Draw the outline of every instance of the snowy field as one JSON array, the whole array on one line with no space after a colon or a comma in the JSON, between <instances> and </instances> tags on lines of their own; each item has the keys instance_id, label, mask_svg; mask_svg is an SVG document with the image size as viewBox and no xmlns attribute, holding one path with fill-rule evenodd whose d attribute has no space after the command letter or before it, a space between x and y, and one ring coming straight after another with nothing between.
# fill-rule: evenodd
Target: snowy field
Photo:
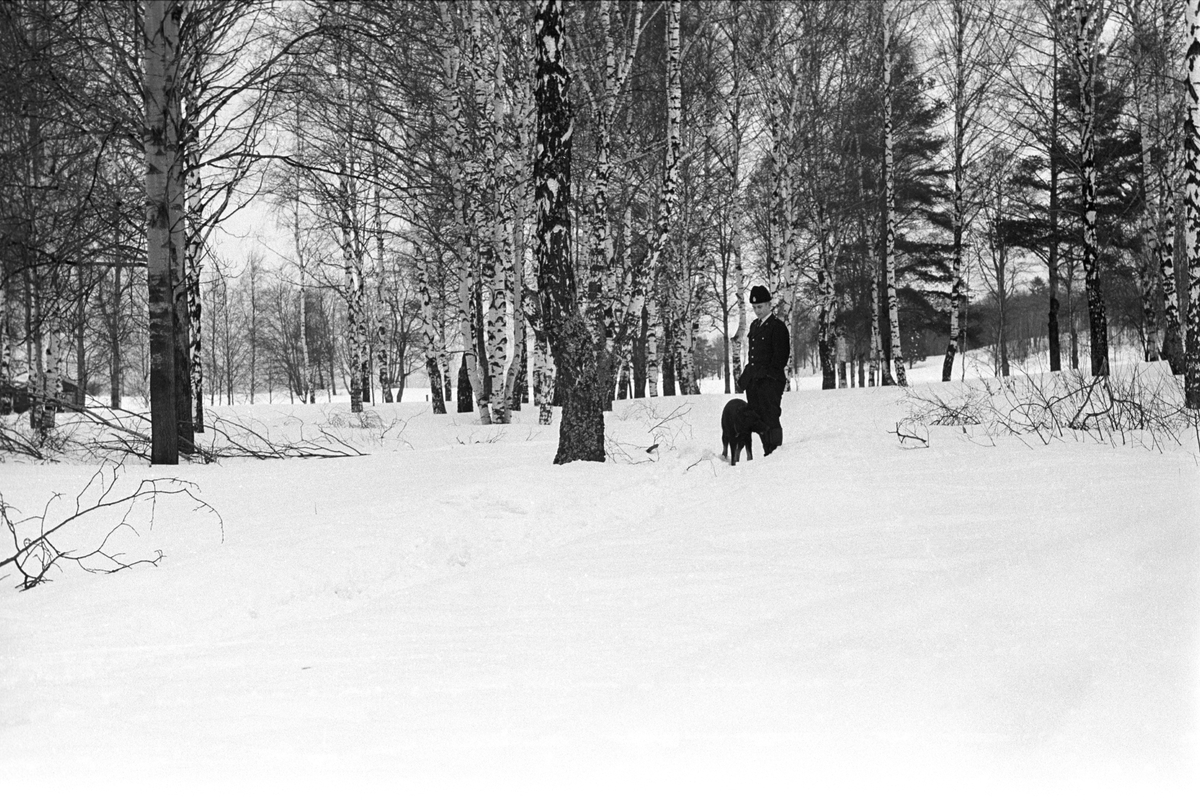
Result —
<instances>
[{"instance_id":1,"label":"snowy field","mask_svg":"<svg viewBox=\"0 0 1200 809\"><path fill-rule=\"evenodd\" d=\"M0 805L268 805L346 802L414 806L1196 806L1200 788L1200 464L1195 439L1159 450L1084 441L983 440L954 427L931 427L926 448L892 434L909 409L897 388L819 392L810 378L783 399L786 444L774 455L729 467L717 457L722 393L617 403L607 420L612 460L553 467L558 427L539 427L529 406L508 426L481 427L466 415L433 416L416 389L405 403L372 407L365 428L348 418L345 404L214 407L211 412L282 440L328 436L369 453L355 458L223 462L166 469L127 463L113 491L128 492L143 478L174 476L193 483L216 516L181 498L163 498L108 542L129 561L163 552L162 561L103 577L66 565L42 586L22 592L10 565L0 573ZM9 461L0 464L0 496L24 515L39 513L54 491L74 499L96 466ZM95 525L61 542L83 548L98 537ZM919 392L938 372L932 362L911 375Z\"/></svg>"}]
</instances>

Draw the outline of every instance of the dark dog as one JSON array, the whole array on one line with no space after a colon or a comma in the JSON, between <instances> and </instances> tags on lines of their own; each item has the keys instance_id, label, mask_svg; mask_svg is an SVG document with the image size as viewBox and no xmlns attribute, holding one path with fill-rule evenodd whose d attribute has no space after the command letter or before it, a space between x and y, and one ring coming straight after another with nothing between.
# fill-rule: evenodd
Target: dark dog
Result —
<instances>
[{"instance_id":1,"label":"dark dog","mask_svg":"<svg viewBox=\"0 0 1200 809\"><path fill-rule=\"evenodd\" d=\"M760 414L741 399L732 399L724 407L721 420L723 451L723 457L727 457L732 465L736 465L740 457L741 449L745 448L747 460L752 460L752 437L754 433L763 434L767 427Z\"/></svg>"}]
</instances>

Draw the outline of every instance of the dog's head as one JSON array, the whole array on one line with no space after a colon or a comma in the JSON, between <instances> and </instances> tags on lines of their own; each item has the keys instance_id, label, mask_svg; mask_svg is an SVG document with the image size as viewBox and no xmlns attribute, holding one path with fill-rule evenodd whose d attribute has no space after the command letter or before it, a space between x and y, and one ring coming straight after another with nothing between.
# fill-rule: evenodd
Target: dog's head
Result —
<instances>
[{"instance_id":1,"label":"dog's head","mask_svg":"<svg viewBox=\"0 0 1200 809\"><path fill-rule=\"evenodd\" d=\"M736 414L734 422L735 428L738 435L747 435L751 433L762 433L766 431L766 425L758 411L750 407L744 407Z\"/></svg>"}]
</instances>

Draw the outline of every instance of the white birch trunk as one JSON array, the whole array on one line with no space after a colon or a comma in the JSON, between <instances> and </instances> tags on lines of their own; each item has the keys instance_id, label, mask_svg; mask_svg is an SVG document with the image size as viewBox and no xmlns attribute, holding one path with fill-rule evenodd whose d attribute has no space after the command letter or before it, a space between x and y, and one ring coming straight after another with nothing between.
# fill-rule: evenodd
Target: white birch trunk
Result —
<instances>
[{"instance_id":1,"label":"white birch trunk","mask_svg":"<svg viewBox=\"0 0 1200 809\"><path fill-rule=\"evenodd\" d=\"M179 451L176 391L176 334L173 321L174 300L172 271L177 262L173 257L172 225L178 223L171 206L176 196L170 184L179 174L171 168L178 158L178 123L170 113L173 95L178 92L180 5L172 0L147 0L143 19L146 123L144 137L147 220L147 270L150 358L151 460L155 464L177 465Z\"/></svg>"},{"instance_id":2,"label":"white birch trunk","mask_svg":"<svg viewBox=\"0 0 1200 809\"><path fill-rule=\"evenodd\" d=\"M954 111L952 183L952 240L949 338L943 362L942 382L951 381L954 362L962 343L962 329L959 315L965 296L965 285L963 281L963 239L965 212L964 207L964 159L966 132L966 66L964 62L964 47L966 35L966 22L962 0L953 0L954 92L951 101Z\"/></svg>"},{"instance_id":3,"label":"white birch trunk","mask_svg":"<svg viewBox=\"0 0 1200 809\"><path fill-rule=\"evenodd\" d=\"M1080 160L1082 177L1081 192L1083 244L1082 257L1089 317L1091 373L1097 376L1107 376L1109 372L1107 321L1099 271L1098 252L1095 147L1095 85L1094 81L1096 41L1101 24L1095 0L1074 0L1076 19L1076 39L1075 58L1080 84L1080 117L1081 121Z\"/></svg>"},{"instance_id":4,"label":"white birch trunk","mask_svg":"<svg viewBox=\"0 0 1200 809\"><path fill-rule=\"evenodd\" d=\"M1162 194L1163 214L1163 237L1158 240L1158 262L1161 272L1164 303L1164 329L1162 353L1170 364L1173 374L1180 375L1184 369L1183 327L1180 316L1180 298L1174 265L1176 234L1179 223L1176 216L1175 192L1169 167L1160 167L1159 182ZM1179 161L1178 152L1174 148L1168 165L1175 166Z\"/></svg>"},{"instance_id":5,"label":"white birch trunk","mask_svg":"<svg viewBox=\"0 0 1200 809\"><path fill-rule=\"evenodd\" d=\"M418 295L421 307L421 317L420 321L425 363L430 382L432 406L434 414L445 414L446 410L442 379L450 371L443 363L443 353L433 305L432 296L429 286L429 263L423 251L418 247L414 258L417 268Z\"/></svg>"},{"instance_id":6,"label":"white birch trunk","mask_svg":"<svg viewBox=\"0 0 1200 809\"><path fill-rule=\"evenodd\" d=\"M382 185L381 175L382 167L378 147L373 138L372 154L374 186L373 191L373 228L375 244L374 265L378 294L376 304L376 356L377 374L382 398L385 403L393 403L392 382L389 372L389 342L387 325L393 299L389 295L388 275L385 266L385 245L383 224Z\"/></svg>"},{"instance_id":7,"label":"white birch trunk","mask_svg":"<svg viewBox=\"0 0 1200 809\"><path fill-rule=\"evenodd\" d=\"M444 61L447 111L450 134L450 171L455 217L455 238L453 258L457 269L458 293L455 305L463 354L462 359L475 396L480 424L491 424L491 415L486 399L480 400L484 387L477 353L474 323L474 293L477 279L474 269L474 243L471 237L473 218L467 192L468 176L464 168L468 151L466 126L460 83L460 73L462 64L461 45L449 2L440 6L444 27L449 37Z\"/></svg>"},{"instance_id":8,"label":"white birch trunk","mask_svg":"<svg viewBox=\"0 0 1200 809\"><path fill-rule=\"evenodd\" d=\"M882 338L880 324L881 303L880 296L880 272L875 237L878 230L878 222L871 220L869 229L870 234L867 240L867 262L869 270L871 293L871 338L869 368L869 386L890 384L890 374L887 369L887 365L882 356ZM884 374L888 374L888 381L884 381Z\"/></svg>"},{"instance_id":9,"label":"white birch trunk","mask_svg":"<svg viewBox=\"0 0 1200 809\"><path fill-rule=\"evenodd\" d=\"M735 294L737 310L737 326L732 343L733 375L735 382L740 378L743 368L743 358L745 351L745 340L747 335L748 325L746 302L746 276L742 262L740 229L735 218L732 246L734 260ZM740 388L735 385L735 392L740 392Z\"/></svg>"},{"instance_id":10,"label":"white birch trunk","mask_svg":"<svg viewBox=\"0 0 1200 809\"><path fill-rule=\"evenodd\" d=\"M1135 107L1141 144L1140 163L1143 208L1141 214L1142 247L1139 286L1142 300L1144 357L1149 362L1158 361L1161 340L1158 323L1157 303L1160 292L1158 259L1159 215L1157 208L1158 193L1156 187L1157 173L1153 161L1154 131L1159 121L1159 81L1140 0L1136 0L1130 6L1135 36L1141 42L1137 47L1137 61L1134 79L1135 89Z\"/></svg>"},{"instance_id":11,"label":"white birch trunk","mask_svg":"<svg viewBox=\"0 0 1200 809\"><path fill-rule=\"evenodd\" d=\"M680 61L680 0L668 0L666 7L667 93L667 142L656 236L652 243L645 282L648 329L646 359L648 393L650 397L658 397L659 356L660 296L665 304L670 292L668 279L659 284L659 265L664 253L670 249L670 239L674 223L678 192L679 161L681 156L681 121L682 107Z\"/></svg>"},{"instance_id":12,"label":"white birch trunk","mask_svg":"<svg viewBox=\"0 0 1200 809\"><path fill-rule=\"evenodd\" d=\"M653 398L659 395L658 381L659 377L658 334L660 327L660 321L658 303L654 296L649 296L646 301L647 329L646 361L647 387L649 397Z\"/></svg>"},{"instance_id":13,"label":"white birch trunk","mask_svg":"<svg viewBox=\"0 0 1200 809\"><path fill-rule=\"evenodd\" d=\"M1197 234L1200 229L1200 0L1187 0L1185 7L1185 19L1188 30L1186 66L1187 113L1184 130L1184 144L1187 161L1186 182L1186 238L1188 265L1190 275L1188 316L1185 332L1184 383L1186 407L1190 409L1200 409L1200 239Z\"/></svg>"},{"instance_id":14,"label":"white birch trunk","mask_svg":"<svg viewBox=\"0 0 1200 809\"><path fill-rule=\"evenodd\" d=\"M0 282L0 389L0 415L6 415L12 412L11 382L12 376L11 367L12 355L11 342L9 338L9 305L7 293L7 284Z\"/></svg>"},{"instance_id":15,"label":"white birch trunk","mask_svg":"<svg viewBox=\"0 0 1200 809\"><path fill-rule=\"evenodd\" d=\"M539 409L539 425L548 426L552 424L553 418L552 402L554 398L555 378L555 370L551 352L545 339L537 337L534 342L533 370L534 384L534 401Z\"/></svg>"},{"instance_id":16,"label":"white birch trunk","mask_svg":"<svg viewBox=\"0 0 1200 809\"><path fill-rule=\"evenodd\" d=\"M192 138L184 144L185 173L188 190L186 197L185 235L186 261L186 291L190 322L190 339L189 352L193 407L194 433L204 433L203 389L204 385L202 315L201 276L203 269L203 240L201 229L204 217L200 175L193 132ZM189 107L188 115L195 114Z\"/></svg>"},{"instance_id":17,"label":"white birch trunk","mask_svg":"<svg viewBox=\"0 0 1200 809\"><path fill-rule=\"evenodd\" d=\"M892 22L889 13L890 0L881 0L883 24L883 111L884 145L883 166L885 198L885 278L891 335L891 353L896 383L901 386L907 385L900 334L895 259L896 222L895 215L894 144L892 105L893 92L892 71L893 52L891 33Z\"/></svg>"}]
</instances>

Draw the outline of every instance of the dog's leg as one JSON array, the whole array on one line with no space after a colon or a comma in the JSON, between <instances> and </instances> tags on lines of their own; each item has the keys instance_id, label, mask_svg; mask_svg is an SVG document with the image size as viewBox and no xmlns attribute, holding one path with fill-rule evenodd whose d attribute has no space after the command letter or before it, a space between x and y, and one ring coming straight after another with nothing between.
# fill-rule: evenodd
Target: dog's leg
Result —
<instances>
[{"instance_id":1,"label":"dog's leg","mask_svg":"<svg viewBox=\"0 0 1200 809\"><path fill-rule=\"evenodd\" d=\"M746 440L745 446L746 450L746 460L749 461L753 460L753 453L752 449L753 445L753 440L752 435Z\"/></svg>"}]
</instances>

